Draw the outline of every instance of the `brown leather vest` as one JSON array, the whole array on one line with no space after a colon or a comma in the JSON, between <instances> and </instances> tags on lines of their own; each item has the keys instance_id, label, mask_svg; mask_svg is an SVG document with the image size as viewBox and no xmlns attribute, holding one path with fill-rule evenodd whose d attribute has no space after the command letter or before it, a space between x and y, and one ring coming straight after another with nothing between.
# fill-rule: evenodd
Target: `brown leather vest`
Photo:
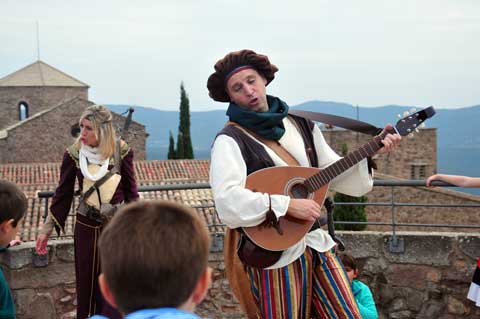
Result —
<instances>
[{"instance_id":1,"label":"brown leather vest","mask_svg":"<svg viewBox=\"0 0 480 319\"><path fill-rule=\"evenodd\" d=\"M235 140L240 149L247 168L247 175L264 168L275 166L273 161L261 144L254 140L249 136L240 128L235 125L228 125L217 134L217 136L223 134L229 136ZM281 257L282 251L271 251L261 248L256 245L238 228L240 235L237 245L237 250L238 256L243 263L252 267L261 268L265 268L270 266L277 262ZM318 167L318 160L313 138L313 129L315 124L311 121L297 116L289 115L293 121L303 139L307 156L312 167ZM235 236L231 232L230 236Z\"/></svg>"}]
</instances>

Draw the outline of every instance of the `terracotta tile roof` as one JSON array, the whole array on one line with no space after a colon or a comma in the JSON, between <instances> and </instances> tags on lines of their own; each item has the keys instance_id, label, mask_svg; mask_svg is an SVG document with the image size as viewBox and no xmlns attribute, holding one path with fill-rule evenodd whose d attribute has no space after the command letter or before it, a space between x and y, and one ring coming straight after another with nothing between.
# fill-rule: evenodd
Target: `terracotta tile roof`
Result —
<instances>
[{"instance_id":1,"label":"terracotta tile roof","mask_svg":"<svg viewBox=\"0 0 480 319\"><path fill-rule=\"evenodd\" d=\"M28 198L28 212L19 231L21 240L28 241L35 240L37 236L37 229L42 224L45 207L49 205L50 200L37 197L37 191L54 191L57 184L60 171L60 163L41 163L23 164L0 164L0 178L9 180L16 183L23 189ZM207 183L209 172L209 160L172 160L156 161L135 161L135 168L138 185L154 185ZM223 231L214 208L213 195L210 188L199 189L168 190L141 192L140 196L144 199L159 199L170 200L194 207L205 220L211 232L219 232ZM72 236L73 232L74 218L73 213L68 219L66 225L66 236ZM76 198L72 207L78 207L78 198Z\"/></svg>"},{"instance_id":2,"label":"terracotta tile roof","mask_svg":"<svg viewBox=\"0 0 480 319\"><path fill-rule=\"evenodd\" d=\"M25 186L32 185L56 185L60 174L60 163L49 163L27 164L6 164L0 165L0 178L14 182L18 185Z\"/></svg>"},{"instance_id":3,"label":"terracotta tile roof","mask_svg":"<svg viewBox=\"0 0 480 319\"><path fill-rule=\"evenodd\" d=\"M224 231L224 227L219 220L214 207L213 195L210 188L204 189L193 189L152 191L139 193L141 198L147 200L155 199L168 200L183 204L195 208L198 213L205 221L209 228L210 232L215 233ZM38 227L42 225L45 212L45 206L48 200L35 197L34 191L26 191L28 196L29 206L27 215L24 219L22 226L19 231L19 236L22 241L31 241L36 240ZM73 226L75 222L75 217L72 209L67 220L65 228L66 234L61 237L71 237L73 234ZM72 206L73 208L78 206L78 197L76 197ZM53 233L52 238L55 238L57 234ZM49 200L47 205L51 202Z\"/></svg>"},{"instance_id":4,"label":"terracotta tile roof","mask_svg":"<svg viewBox=\"0 0 480 319\"><path fill-rule=\"evenodd\" d=\"M72 87L89 87L88 85L57 69L39 60L23 68L0 79L0 87L21 86L35 87L40 86L49 86Z\"/></svg>"},{"instance_id":5,"label":"terracotta tile roof","mask_svg":"<svg viewBox=\"0 0 480 319\"><path fill-rule=\"evenodd\" d=\"M142 183L147 183L167 181L198 180L202 180L207 181L209 174L209 160L166 160L164 161L156 160L150 161L135 161L136 171L136 179Z\"/></svg>"},{"instance_id":6,"label":"terracotta tile roof","mask_svg":"<svg viewBox=\"0 0 480 319\"><path fill-rule=\"evenodd\" d=\"M209 160L146 160L144 161L135 161L135 171L137 180L140 185L156 184L164 182L185 181L208 181L209 169ZM0 164L0 178L9 180L23 186L38 186L38 190L51 190L50 186L56 187L60 173L60 163L20 163L16 164Z\"/></svg>"}]
</instances>

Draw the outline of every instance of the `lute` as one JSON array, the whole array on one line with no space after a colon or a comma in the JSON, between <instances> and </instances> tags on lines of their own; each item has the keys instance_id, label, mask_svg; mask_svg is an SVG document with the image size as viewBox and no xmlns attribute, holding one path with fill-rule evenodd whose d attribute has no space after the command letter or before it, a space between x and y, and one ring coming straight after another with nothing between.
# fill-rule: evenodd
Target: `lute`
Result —
<instances>
[{"instance_id":1,"label":"lute","mask_svg":"<svg viewBox=\"0 0 480 319\"><path fill-rule=\"evenodd\" d=\"M388 132L383 132L355 151L349 153L344 157L323 169L308 167L273 167L259 170L247 176L246 188L256 192L286 195L293 198L312 199L322 205L330 182L335 178L364 159L375 154L383 146L381 142ZM253 227L243 227L244 234L256 245L264 249L272 251L283 251L300 241L311 228L314 222L302 220L292 217L288 213L279 219L275 227L265 222ZM403 136L408 135L414 131L427 119L432 117L435 113L435 109L431 106L422 110L409 115L399 120L393 128L393 132Z\"/></svg>"}]
</instances>

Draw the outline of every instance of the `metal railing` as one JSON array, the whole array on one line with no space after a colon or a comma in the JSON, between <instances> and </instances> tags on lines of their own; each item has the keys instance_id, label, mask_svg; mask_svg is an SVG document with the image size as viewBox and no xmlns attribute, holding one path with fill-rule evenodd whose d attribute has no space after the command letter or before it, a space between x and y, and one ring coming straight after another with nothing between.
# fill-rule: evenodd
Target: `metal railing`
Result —
<instances>
[{"instance_id":1,"label":"metal railing","mask_svg":"<svg viewBox=\"0 0 480 319\"><path fill-rule=\"evenodd\" d=\"M386 187L390 188L390 201L384 202L335 202L335 206L359 206L390 207L391 213L391 222L377 222L339 221L335 221L335 224L368 225L377 226L390 226L393 234L389 244L391 252L401 252L404 250L402 239L397 236L397 227L420 227L447 228L480 229L480 224L474 225L468 224L446 224L424 223L403 223L397 222L397 209L401 207L424 208L479 208L480 204L445 204L437 203L433 204L401 202L396 202L395 188L400 187L426 187L425 180L374 180L374 187ZM175 184L139 186L138 191L141 192L170 191L196 189L210 189L209 183L192 183L190 184ZM38 192L38 197L45 200L43 218L47 213L49 205L49 199L54 195L53 191ZM209 229L217 229L217 227L224 227L215 211L212 217L212 221L208 225ZM200 205L191 205L191 207L198 209L206 209L215 208L215 204L202 204ZM454 187L453 185L435 180L431 185L441 187Z\"/></svg>"},{"instance_id":2,"label":"metal railing","mask_svg":"<svg viewBox=\"0 0 480 319\"><path fill-rule=\"evenodd\" d=\"M480 229L480 224L475 225L457 224L413 223L401 223L397 222L397 208L402 207L411 207L440 208L479 208L480 204L436 204L414 203L398 202L396 201L395 190L396 187L426 187L426 180L374 180L374 187L390 187L390 202L364 202L360 203L344 202L336 202L335 205L342 206L367 206L390 207L391 211L391 223L381 222L362 222L340 221L335 221L335 224L360 224L376 226L390 226L392 230L392 236L389 242L389 246L390 252L399 253L404 251L404 246L403 239L398 237L396 232L398 227L421 227L444 228L449 228ZM433 181L431 186L442 187L455 187L457 186L440 181Z\"/></svg>"}]
</instances>

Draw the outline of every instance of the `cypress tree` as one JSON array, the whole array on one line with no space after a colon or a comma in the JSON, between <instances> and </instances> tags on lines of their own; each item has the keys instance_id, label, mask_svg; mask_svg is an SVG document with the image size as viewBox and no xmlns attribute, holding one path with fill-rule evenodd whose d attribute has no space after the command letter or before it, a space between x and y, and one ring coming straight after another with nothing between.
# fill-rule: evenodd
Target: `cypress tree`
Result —
<instances>
[{"instance_id":1,"label":"cypress tree","mask_svg":"<svg viewBox=\"0 0 480 319\"><path fill-rule=\"evenodd\" d=\"M194 157L192 143L191 141L190 128L189 98L185 90L183 81L180 86L181 99L180 100L180 118L177 143L177 148L176 157L179 159L193 159Z\"/></svg>"},{"instance_id":2,"label":"cypress tree","mask_svg":"<svg viewBox=\"0 0 480 319\"><path fill-rule=\"evenodd\" d=\"M178 132L177 141L176 155L176 159L183 159L185 158L184 149L183 135L182 132Z\"/></svg>"},{"instance_id":3,"label":"cypress tree","mask_svg":"<svg viewBox=\"0 0 480 319\"><path fill-rule=\"evenodd\" d=\"M174 139L172 131L170 129L169 134L169 147L168 154L167 158L170 159L176 159L176 154L175 150Z\"/></svg>"}]
</instances>

